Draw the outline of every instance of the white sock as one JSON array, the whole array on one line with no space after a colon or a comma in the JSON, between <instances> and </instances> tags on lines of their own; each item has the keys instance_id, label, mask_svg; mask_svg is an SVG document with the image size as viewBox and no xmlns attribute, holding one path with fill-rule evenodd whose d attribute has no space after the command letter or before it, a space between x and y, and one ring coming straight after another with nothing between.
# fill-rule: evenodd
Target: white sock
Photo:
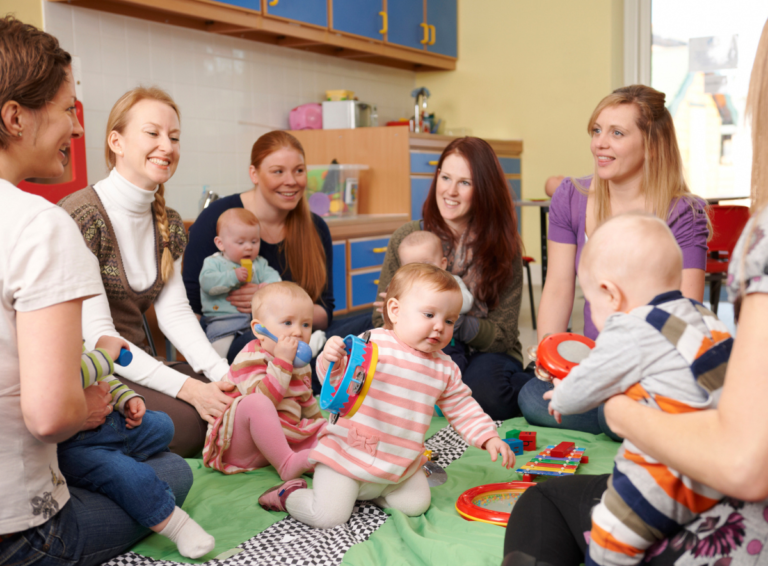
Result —
<instances>
[{"instance_id":1,"label":"white sock","mask_svg":"<svg viewBox=\"0 0 768 566\"><path fill-rule=\"evenodd\" d=\"M214 537L205 532L187 513L177 506L174 510L168 523L163 530L158 533L168 538L176 544L180 554L189 558L196 559L201 557L209 552L214 548L215 542Z\"/></svg>"},{"instance_id":2,"label":"white sock","mask_svg":"<svg viewBox=\"0 0 768 566\"><path fill-rule=\"evenodd\" d=\"M214 349L221 357L226 359L229 349L236 336L232 335L220 339L212 343Z\"/></svg>"}]
</instances>

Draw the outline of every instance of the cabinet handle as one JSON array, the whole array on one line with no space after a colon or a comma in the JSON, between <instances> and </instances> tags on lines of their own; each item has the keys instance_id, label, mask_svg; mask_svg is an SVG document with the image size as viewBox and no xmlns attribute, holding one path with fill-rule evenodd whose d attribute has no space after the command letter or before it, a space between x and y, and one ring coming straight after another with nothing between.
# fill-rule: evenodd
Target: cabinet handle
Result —
<instances>
[{"instance_id":1,"label":"cabinet handle","mask_svg":"<svg viewBox=\"0 0 768 566\"><path fill-rule=\"evenodd\" d=\"M383 35L387 33L388 29L388 17L386 11L382 11L378 13L382 18L382 29L378 32Z\"/></svg>"},{"instance_id":2,"label":"cabinet handle","mask_svg":"<svg viewBox=\"0 0 768 566\"><path fill-rule=\"evenodd\" d=\"M388 250L387 249L386 247L381 247L377 248L374 248L372 249L373 253L384 253Z\"/></svg>"},{"instance_id":3,"label":"cabinet handle","mask_svg":"<svg viewBox=\"0 0 768 566\"><path fill-rule=\"evenodd\" d=\"M373 279L373 284L378 285L380 280L379 279L375 279L374 281Z\"/></svg>"},{"instance_id":4,"label":"cabinet handle","mask_svg":"<svg viewBox=\"0 0 768 566\"><path fill-rule=\"evenodd\" d=\"M437 161L428 161L428 165L435 166L437 166L439 162L439 161L435 160Z\"/></svg>"},{"instance_id":5,"label":"cabinet handle","mask_svg":"<svg viewBox=\"0 0 768 566\"><path fill-rule=\"evenodd\" d=\"M420 24L424 29L424 34L423 39L419 42L422 44L427 44L429 40L429 27L426 23L422 23Z\"/></svg>"},{"instance_id":6,"label":"cabinet handle","mask_svg":"<svg viewBox=\"0 0 768 566\"><path fill-rule=\"evenodd\" d=\"M431 39L428 44L430 46L435 44L436 40L436 35L435 26L433 25L429 25L429 27L431 31Z\"/></svg>"},{"instance_id":7,"label":"cabinet handle","mask_svg":"<svg viewBox=\"0 0 768 566\"><path fill-rule=\"evenodd\" d=\"M270 6L276 6L278 4L279 0L271 0L269 3Z\"/></svg>"}]
</instances>

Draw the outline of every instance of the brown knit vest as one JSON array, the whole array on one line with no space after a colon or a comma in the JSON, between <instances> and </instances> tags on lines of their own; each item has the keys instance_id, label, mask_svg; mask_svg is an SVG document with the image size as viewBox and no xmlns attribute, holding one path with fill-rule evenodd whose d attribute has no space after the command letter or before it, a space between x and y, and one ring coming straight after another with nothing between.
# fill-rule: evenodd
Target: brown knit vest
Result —
<instances>
[{"instance_id":1,"label":"brown knit vest","mask_svg":"<svg viewBox=\"0 0 768 566\"><path fill-rule=\"evenodd\" d=\"M68 212L78 225L87 245L98 259L102 278L115 328L124 339L149 351L143 327L142 314L146 312L154 302L164 287L161 274L162 241L152 209L155 241L156 279L147 289L136 291L129 285L116 235L104 206L93 187L87 187L64 198L58 204ZM181 256L187 241L185 229L179 215L174 210L167 208L170 237L169 247L174 261Z\"/></svg>"}]
</instances>

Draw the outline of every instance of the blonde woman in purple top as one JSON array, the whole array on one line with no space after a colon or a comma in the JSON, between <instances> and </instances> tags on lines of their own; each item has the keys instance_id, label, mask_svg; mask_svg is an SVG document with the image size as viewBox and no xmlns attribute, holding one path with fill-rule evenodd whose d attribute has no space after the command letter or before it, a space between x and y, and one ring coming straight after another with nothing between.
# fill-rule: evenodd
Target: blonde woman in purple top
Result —
<instances>
[{"instance_id":1,"label":"blonde woman in purple top","mask_svg":"<svg viewBox=\"0 0 768 566\"><path fill-rule=\"evenodd\" d=\"M611 216L631 211L648 211L667 222L683 252L683 295L698 301L703 300L707 245L710 229L705 202L692 194L686 184L672 117L666 108L664 94L642 84L619 88L603 99L594 110L588 124L595 167L594 176L579 179L565 178L554 193L550 207L550 225L548 237L548 271L537 319L538 341L548 334L566 331L573 305L578 264L583 246L595 229ZM584 414L565 417L559 426L549 414L542 394L553 387L550 383L533 380L525 385L518 398L524 416L532 424L579 430L596 434L603 432L611 434L602 417L602 407ZM589 303L584 304L584 334L594 340L598 333L592 321Z\"/></svg>"}]
</instances>

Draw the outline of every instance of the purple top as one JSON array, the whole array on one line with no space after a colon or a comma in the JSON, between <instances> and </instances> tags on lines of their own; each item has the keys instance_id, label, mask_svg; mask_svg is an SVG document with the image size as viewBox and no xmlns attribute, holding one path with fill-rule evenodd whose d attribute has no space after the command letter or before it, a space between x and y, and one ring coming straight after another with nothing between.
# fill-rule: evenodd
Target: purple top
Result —
<instances>
[{"instance_id":1,"label":"purple top","mask_svg":"<svg viewBox=\"0 0 768 566\"><path fill-rule=\"evenodd\" d=\"M576 272L586 237L585 225L586 221L587 196L577 189L570 178L565 178L552 197L549 213L549 227L548 240L559 243L576 245L577 249L574 268ZM694 196L692 208L689 200L679 199L671 204L672 212L668 224L682 251L684 269L692 268L705 269L706 263L708 228L707 230L706 202ZM584 315L584 335L594 340L599 333L592 322L590 305L585 300ZM592 177L577 179L582 186L589 187Z\"/></svg>"}]
</instances>

